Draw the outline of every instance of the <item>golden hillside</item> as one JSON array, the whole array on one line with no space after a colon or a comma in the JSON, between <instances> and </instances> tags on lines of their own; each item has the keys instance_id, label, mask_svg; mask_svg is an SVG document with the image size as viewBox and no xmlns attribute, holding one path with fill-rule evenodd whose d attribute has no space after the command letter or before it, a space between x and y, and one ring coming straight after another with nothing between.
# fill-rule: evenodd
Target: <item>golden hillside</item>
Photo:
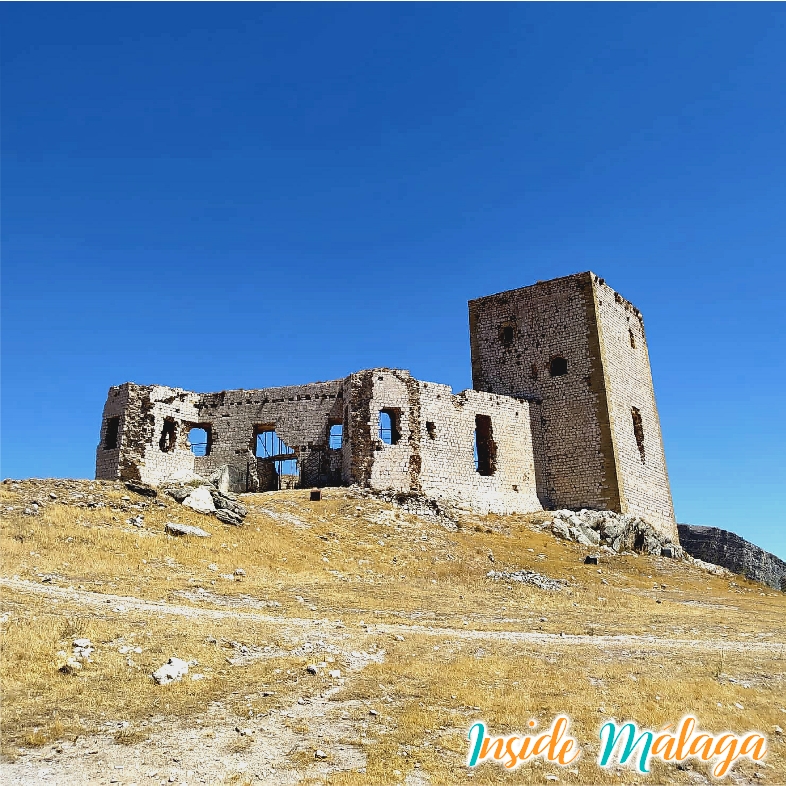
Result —
<instances>
[{"instance_id":1,"label":"golden hillside","mask_svg":"<svg viewBox=\"0 0 786 786\"><path fill-rule=\"evenodd\" d=\"M598 728L609 717L658 728L692 712L711 731L759 729L769 736L769 753L762 763L738 761L729 783L786 783L786 740L776 730L786 725L786 595L738 577L715 576L686 561L602 552L599 566L583 564L590 549L557 539L537 526L550 514L447 518L421 514L351 489L328 489L313 503L304 489L241 496L250 513L239 528L190 510L166 496L144 497L108 481L28 480L0 484L2 513L2 780L7 783L298 783L365 784L515 783L711 783L706 764L692 760L678 768L653 761L651 775L597 766ZM546 728L557 714L569 714L584 755L569 769L535 760L510 773L494 763L467 770L467 731L474 720L483 719L496 736L522 730L531 718ZM172 656L191 662L187 676L171 685L159 685L149 676ZM195 525L211 533L210 538L174 537L163 532L167 521ZM65 666L76 638L90 639L91 660L72 670ZM565 582L552 590L504 577L518 570Z\"/></svg>"}]
</instances>

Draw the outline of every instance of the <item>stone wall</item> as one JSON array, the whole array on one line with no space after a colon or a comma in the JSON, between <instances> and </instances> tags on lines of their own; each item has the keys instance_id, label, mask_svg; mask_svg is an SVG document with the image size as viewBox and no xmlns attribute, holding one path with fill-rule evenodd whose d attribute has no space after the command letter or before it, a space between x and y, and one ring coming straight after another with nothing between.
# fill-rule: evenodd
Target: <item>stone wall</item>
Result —
<instances>
[{"instance_id":1,"label":"stone wall","mask_svg":"<svg viewBox=\"0 0 786 786\"><path fill-rule=\"evenodd\" d=\"M680 542L687 553L694 557L726 568L734 572L781 590L786 591L786 562L735 534L719 528L678 524Z\"/></svg>"},{"instance_id":2,"label":"stone wall","mask_svg":"<svg viewBox=\"0 0 786 786\"><path fill-rule=\"evenodd\" d=\"M634 306L609 287L602 279L596 279L594 289L598 319L598 332L606 380L607 397L622 508L624 512L642 516L652 523L672 528L674 524L674 514L657 409L642 315Z\"/></svg>"},{"instance_id":3,"label":"stone wall","mask_svg":"<svg viewBox=\"0 0 786 786\"><path fill-rule=\"evenodd\" d=\"M474 389L533 400L534 453L540 498L547 507L602 509L645 516L654 526L677 539L641 315L593 274L586 272L470 301L469 308L473 380ZM646 463L642 461L634 432L633 407L639 412L638 435L643 429ZM627 324L639 339L636 351L631 347ZM628 343L629 355L622 354L622 335Z\"/></svg>"},{"instance_id":4,"label":"stone wall","mask_svg":"<svg viewBox=\"0 0 786 786\"><path fill-rule=\"evenodd\" d=\"M193 471L206 477L225 465L229 470L230 488L235 491L266 490L277 486L272 461L255 456L255 435L263 430L274 430L298 458L299 486L321 486L357 483L374 489L423 494L444 503L481 512L525 512L542 509L537 497L528 402L470 390L454 396L448 386L418 381L404 370L372 369L353 374L343 380L290 387L202 394L160 386L141 386L129 383L110 390L102 421L101 440L97 453L96 476L100 478L135 478L156 486L178 471ZM477 416L488 418L489 430L487 441L494 460L483 475L475 468L474 449ZM187 443L188 431L196 426L209 432L209 455L196 457ZM380 413L390 414L395 435L387 444L380 433ZM343 445L335 450L329 447L330 425L343 425ZM112 418L119 418L117 448L106 448L107 431ZM293 478L281 478L278 483L290 485Z\"/></svg>"},{"instance_id":5,"label":"stone wall","mask_svg":"<svg viewBox=\"0 0 786 786\"><path fill-rule=\"evenodd\" d=\"M407 371L379 369L353 375L354 387L350 406L359 415L349 428L352 454L365 459L354 463L353 481L375 488L421 494L449 505L483 512L529 512L542 509L537 493L528 402L471 390L454 395L449 386L415 380ZM476 469L474 451L477 416L486 417L490 426L489 446L494 459L484 475ZM396 444L384 444L379 433L379 416L384 411L394 415L397 438Z\"/></svg>"},{"instance_id":6,"label":"stone wall","mask_svg":"<svg viewBox=\"0 0 786 786\"><path fill-rule=\"evenodd\" d=\"M330 482L341 482L340 470L328 444L329 427L333 421L341 422L343 410L342 381L253 390L226 391L214 394L200 394L162 386L141 386L129 383L110 390L104 411L101 440L97 452L96 478L135 478L156 485L177 471L188 470L207 476L224 464L230 469L230 488L235 491L270 489L273 479L271 463L255 455L256 435L261 431L273 429L297 457L302 484L323 485ZM209 431L209 455L195 456L187 443L188 431L195 426ZM105 450L105 434L111 418L120 415L119 446L112 450ZM162 443L168 422L174 425L174 438L171 446Z\"/></svg>"}]
</instances>

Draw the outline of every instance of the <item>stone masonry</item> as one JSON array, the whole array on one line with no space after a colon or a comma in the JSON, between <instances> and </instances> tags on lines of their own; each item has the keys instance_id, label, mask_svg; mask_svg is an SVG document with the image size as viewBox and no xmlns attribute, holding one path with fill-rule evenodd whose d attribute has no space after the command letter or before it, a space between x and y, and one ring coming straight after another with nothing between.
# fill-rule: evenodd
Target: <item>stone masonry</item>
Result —
<instances>
[{"instance_id":1,"label":"stone masonry","mask_svg":"<svg viewBox=\"0 0 786 786\"><path fill-rule=\"evenodd\" d=\"M262 491L283 487L282 467L297 465L295 482L302 487L357 484L374 489L420 494L448 505L481 512L523 512L559 508L608 510L639 515L676 540L676 531L641 313L589 271L469 302L473 389L454 394L449 386L415 380L407 371L383 368L360 371L340 380L285 387L201 394L175 388L127 383L110 389L104 410L95 477L136 479L156 486L175 473L226 474L232 491ZM208 434L202 455L195 455L188 442L189 431L196 427ZM268 438L275 432L276 455L259 451L257 437Z\"/></svg>"},{"instance_id":2,"label":"stone masonry","mask_svg":"<svg viewBox=\"0 0 786 786\"><path fill-rule=\"evenodd\" d=\"M532 404L538 495L545 508L602 509L641 516L676 541L676 528L641 312L589 271L474 300L469 303L473 382L476 389L528 400Z\"/></svg>"}]
</instances>

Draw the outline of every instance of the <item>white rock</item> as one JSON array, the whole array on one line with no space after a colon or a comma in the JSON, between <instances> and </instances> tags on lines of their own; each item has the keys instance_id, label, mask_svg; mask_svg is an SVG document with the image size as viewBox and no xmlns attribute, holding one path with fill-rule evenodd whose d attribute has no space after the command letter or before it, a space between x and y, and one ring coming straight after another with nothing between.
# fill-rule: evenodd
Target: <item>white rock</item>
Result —
<instances>
[{"instance_id":1,"label":"white rock","mask_svg":"<svg viewBox=\"0 0 786 786\"><path fill-rule=\"evenodd\" d=\"M327 754L323 751L321 749L317 749L314 754L316 759L323 759L327 758Z\"/></svg>"},{"instance_id":2,"label":"white rock","mask_svg":"<svg viewBox=\"0 0 786 786\"><path fill-rule=\"evenodd\" d=\"M92 647L92 641L86 638L80 638L78 639L74 639L72 643L74 648L87 648Z\"/></svg>"},{"instance_id":3,"label":"white rock","mask_svg":"<svg viewBox=\"0 0 786 786\"><path fill-rule=\"evenodd\" d=\"M165 531L172 535L189 535L199 537L211 537L211 534L200 528L193 526L179 523L167 522L165 526Z\"/></svg>"},{"instance_id":4,"label":"white rock","mask_svg":"<svg viewBox=\"0 0 786 786\"><path fill-rule=\"evenodd\" d=\"M181 680L188 672L189 663L179 658L173 657L165 664L156 671L151 674L152 678L160 685L166 685L172 682Z\"/></svg>"},{"instance_id":5,"label":"white rock","mask_svg":"<svg viewBox=\"0 0 786 786\"><path fill-rule=\"evenodd\" d=\"M330 670L328 673L330 678L335 679L340 679L341 677L341 671L337 669L335 670Z\"/></svg>"},{"instance_id":6,"label":"white rock","mask_svg":"<svg viewBox=\"0 0 786 786\"><path fill-rule=\"evenodd\" d=\"M211 495L209 489L205 486L201 486L193 491L189 496L184 499L182 504L198 512L208 514L214 513L216 509Z\"/></svg>"}]
</instances>

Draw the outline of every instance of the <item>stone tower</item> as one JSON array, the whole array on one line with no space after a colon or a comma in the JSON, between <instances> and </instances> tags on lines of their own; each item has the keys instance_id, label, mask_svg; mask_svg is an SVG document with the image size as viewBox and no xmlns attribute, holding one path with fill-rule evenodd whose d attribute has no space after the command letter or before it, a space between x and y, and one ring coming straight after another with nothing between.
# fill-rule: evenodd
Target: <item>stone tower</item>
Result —
<instances>
[{"instance_id":1,"label":"stone tower","mask_svg":"<svg viewBox=\"0 0 786 786\"><path fill-rule=\"evenodd\" d=\"M589 271L473 300L469 304L473 383L474 389L530 400L538 491L541 501L548 507L604 509L643 516L662 531L676 537L674 515L641 312Z\"/></svg>"}]
</instances>

